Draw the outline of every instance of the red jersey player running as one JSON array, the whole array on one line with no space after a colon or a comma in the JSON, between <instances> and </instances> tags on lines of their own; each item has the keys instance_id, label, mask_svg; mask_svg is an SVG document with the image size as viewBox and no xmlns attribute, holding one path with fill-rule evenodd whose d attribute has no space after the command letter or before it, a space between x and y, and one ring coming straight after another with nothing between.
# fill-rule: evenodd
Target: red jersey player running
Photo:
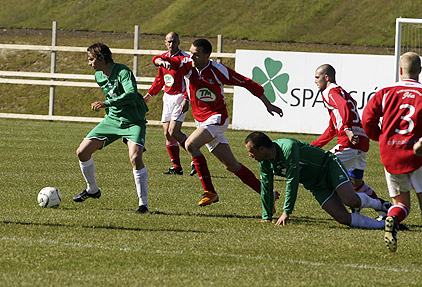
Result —
<instances>
[{"instance_id":1,"label":"red jersey player running","mask_svg":"<svg viewBox=\"0 0 422 287\"><path fill-rule=\"evenodd\" d=\"M192 158L204 189L203 198L197 205L204 206L218 201L219 197L213 186L210 173L208 169L207 162L200 149L204 145L222 162L226 169L232 172L242 181L260 194L260 182L249 169L237 161L231 150L224 133L229 124L229 119L223 92L224 84L244 87L262 101L271 115L276 114L283 115L282 110L271 104L264 94L262 86L225 66L209 59L212 51L212 44L207 39L196 39L190 47L191 57L169 57L157 56L153 58L153 63L158 66L178 70L184 75L187 86L187 94L191 104L193 116L196 122L197 129L189 136L185 143L186 149Z\"/></svg>"},{"instance_id":2,"label":"red jersey player running","mask_svg":"<svg viewBox=\"0 0 422 287\"><path fill-rule=\"evenodd\" d=\"M366 157L369 146L369 140L363 129L360 117L357 111L356 102L344 89L336 84L335 75L335 70L330 64L323 64L316 69L315 76L315 82L321 92L325 106L328 110L330 116L329 125L323 134L316 140L311 143L313 146L323 147L335 137L337 136L337 145L331 149L331 152L337 156L347 169L354 187L355 192L363 192L373 198L378 198L372 188L363 181L363 175L366 168ZM376 210L382 219L387 214L382 210ZM390 203L380 199L387 210L391 205ZM352 208L352 211L357 212L358 210Z\"/></svg>"},{"instance_id":3,"label":"red jersey player running","mask_svg":"<svg viewBox=\"0 0 422 287\"><path fill-rule=\"evenodd\" d=\"M416 156L422 135L422 85L419 81L419 75L421 71L421 59L416 53L408 52L401 56L399 63L399 69L400 81L393 85L381 89L370 99L363 112L363 126L367 135L374 140L379 141L381 160L384 165L388 189L394 205L389 209L385 223L385 230L384 239L388 249L394 253L397 248L397 240L396 236L399 223L407 217L410 211L410 190L414 189L416 191L420 206L422 210L422 157Z\"/></svg>"},{"instance_id":4,"label":"red jersey player running","mask_svg":"<svg viewBox=\"0 0 422 287\"><path fill-rule=\"evenodd\" d=\"M187 137L184 133L181 132L181 127L186 115L187 110L189 106L185 104L185 110L182 111L181 105L184 99L186 88L183 76L178 70L169 70L163 67L159 67L157 75L148 92L144 97L146 103L155 95L159 93L164 86L162 119L164 134L166 141L166 146L173 165L168 171L162 174L168 174L183 175L183 171L180 160L179 153L180 155L179 143L183 144ZM168 50L160 56L164 57L187 56L189 55L187 53L179 49L180 40L178 34L174 32L170 32L166 35L165 44ZM196 174L196 170L193 168L190 175Z\"/></svg>"}]
</instances>

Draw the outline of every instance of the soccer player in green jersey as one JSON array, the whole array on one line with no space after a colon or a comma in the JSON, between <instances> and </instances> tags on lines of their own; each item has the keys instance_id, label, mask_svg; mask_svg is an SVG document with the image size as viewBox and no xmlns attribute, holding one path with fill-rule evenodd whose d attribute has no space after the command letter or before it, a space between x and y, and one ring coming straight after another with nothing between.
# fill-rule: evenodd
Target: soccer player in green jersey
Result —
<instances>
[{"instance_id":1,"label":"soccer player in green jersey","mask_svg":"<svg viewBox=\"0 0 422 287\"><path fill-rule=\"evenodd\" d=\"M96 151L110 144L121 137L128 148L130 161L132 165L136 188L139 199L139 208L134 212L141 213L148 213L148 177L147 170L143 162L142 155L144 150L146 130L146 123L145 114L148 110L143 98L138 92L136 80L131 70L126 66L122 64L114 63L110 49L104 43L97 43L90 46L87 50L88 65L92 66L95 71L95 79L105 95L105 101L96 101L91 104L92 110L97 111L104 107L106 114L104 120L97 125L84 139L77 150L81 170L87 184L87 188L72 199L76 202L82 202L89 198L100 198L101 192L97 184L95 172L95 165L91 155Z\"/></svg>"},{"instance_id":2,"label":"soccer player in green jersey","mask_svg":"<svg viewBox=\"0 0 422 287\"><path fill-rule=\"evenodd\" d=\"M335 155L329 152L296 139L284 138L273 141L265 134L261 132L253 132L246 137L245 144L250 156L259 162L261 178L261 194L263 210L263 221L272 221L273 193L273 180L275 175L286 177L285 201L282 214L275 225L285 225L294 209L299 183L311 192L322 208L338 222L352 227L372 229L384 229L384 222L356 213L349 213L343 204L353 208L368 207L378 210L386 210L385 202L379 199L374 199L363 193L355 193L347 171Z\"/></svg>"}]
</instances>

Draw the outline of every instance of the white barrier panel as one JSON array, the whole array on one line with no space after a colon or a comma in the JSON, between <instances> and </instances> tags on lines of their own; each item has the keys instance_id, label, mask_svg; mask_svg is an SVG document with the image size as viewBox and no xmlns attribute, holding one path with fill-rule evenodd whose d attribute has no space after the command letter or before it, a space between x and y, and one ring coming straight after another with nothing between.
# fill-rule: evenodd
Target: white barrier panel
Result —
<instances>
[{"instance_id":1,"label":"white barrier panel","mask_svg":"<svg viewBox=\"0 0 422 287\"><path fill-rule=\"evenodd\" d=\"M328 126L329 116L315 82L315 69L322 64L331 64L336 70L336 82L352 95L357 102L360 115L370 97L379 89L394 82L394 76L392 72L394 68L394 56L380 55L340 54L287 52L267 51L236 50L235 71L250 78L264 86L267 96L273 104L283 109L284 114L282 118L268 114L262 102L242 87L235 87L232 125L233 129L271 131L301 133L321 134Z\"/></svg>"}]
</instances>

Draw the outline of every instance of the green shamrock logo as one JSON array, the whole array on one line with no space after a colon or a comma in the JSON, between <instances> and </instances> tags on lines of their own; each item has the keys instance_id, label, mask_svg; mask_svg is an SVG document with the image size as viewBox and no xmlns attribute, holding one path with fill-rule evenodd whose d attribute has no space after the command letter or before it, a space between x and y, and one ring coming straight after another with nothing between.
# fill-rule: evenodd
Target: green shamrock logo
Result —
<instances>
[{"instance_id":1,"label":"green shamrock logo","mask_svg":"<svg viewBox=\"0 0 422 287\"><path fill-rule=\"evenodd\" d=\"M270 58L265 58L264 63L266 73L258 67L254 67L252 73L252 80L260 84L264 88L264 92L266 96L271 103L274 103L276 99L276 95L282 100L286 103L288 102L282 98L281 94L286 94L288 87L289 75L286 73L279 74L283 66L282 61L276 61Z\"/></svg>"}]
</instances>

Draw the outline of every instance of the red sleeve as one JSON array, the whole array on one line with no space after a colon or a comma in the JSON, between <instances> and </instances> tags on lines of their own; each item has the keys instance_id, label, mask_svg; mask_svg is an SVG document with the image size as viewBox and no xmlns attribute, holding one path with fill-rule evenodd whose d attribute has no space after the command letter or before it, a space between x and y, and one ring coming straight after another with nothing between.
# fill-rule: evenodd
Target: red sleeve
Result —
<instances>
[{"instance_id":1,"label":"red sleeve","mask_svg":"<svg viewBox=\"0 0 422 287\"><path fill-rule=\"evenodd\" d=\"M330 118L329 125L322 135L316 140L314 140L311 144L318 147L322 147L324 146L334 138L337 134L337 132L332 122Z\"/></svg>"},{"instance_id":2,"label":"red sleeve","mask_svg":"<svg viewBox=\"0 0 422 287\"><path fill-rule=\"evenodd\" d=\"M153 64L155 65L155 60L160 59L167 61L172 65L172 69L178 70L179 69L184 66L184 64L187 62L182 60L184 60L184 58L190 58L187 56L177 56L171 57L163 56L159 55L161 56L154 56L152 59Z\"/></svg>"},{"instance_id":3,"label":"red sleeve","mask_svg":"<svg viewBox=\"0 0 422 287\"><path fill-rule=\"evenodd\" d=\"M369 138L378 142L381 131L379 124L382 114L382 90L380 90L369 100L363 112L362 117L362 124L365 132Z\"/></svg>"},{"instance_id":4,"label":"red sleeve","mask_svg":"<svg viewBox=\"0 0 422 287\"><path fill-rule=\"evenodd\" d=\"M261 97L264 93L264 91L263 87L259 84L244 76L236 72L230 68L226 67L228 71L228 78L224 77L222 77L223 81L223 84L240 86L245 88L257 97Z\"/></svg>"},{"instance_id":5,"label":"red sleeve","mask_svg":"<svg viewBox=\"0 0 422 287\"><path fill-rule=\"evenodd\" d=\"M154 81L151 86L148 92L151 96L153 96L159 93L163 87L164 85L163 73L162 70L164 70L160 67L159 67L157 76L155 77Z\"/></svg>"}]
</instances>

